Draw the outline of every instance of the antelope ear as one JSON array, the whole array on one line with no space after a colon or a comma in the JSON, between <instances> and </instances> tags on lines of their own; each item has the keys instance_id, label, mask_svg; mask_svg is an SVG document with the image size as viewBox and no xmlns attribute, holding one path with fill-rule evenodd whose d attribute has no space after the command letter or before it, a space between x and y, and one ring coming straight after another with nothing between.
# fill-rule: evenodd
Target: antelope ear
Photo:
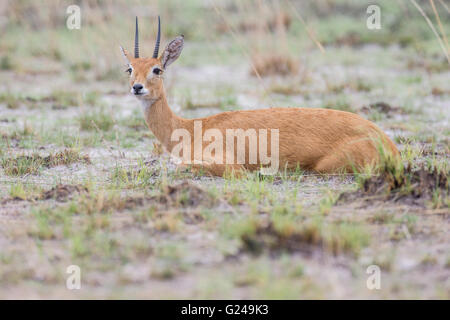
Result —
<instances>
[{"instance_id":1,"label":"antelope ear","mask_svg":"<svg viewBox=\"0 0 450 320\"><path fill-rule=\"evenodd\" d=\"M120 47L121 51L124 58L127 64L130 64L129 54L128 51L121 46Z\"/></svg>"},{"instance_id":2,"label":"antelope ear","mask_svg":"<svg viewBox=\"0 0 450 320\"><path fill-rule=\"evenodd\" d=\"M184 36L182 35L177 37L168 44L163 53L161 58L161 62L164 69L165 69L177 59L180 55L184 45Z\"/></svg>"}]
</instances>

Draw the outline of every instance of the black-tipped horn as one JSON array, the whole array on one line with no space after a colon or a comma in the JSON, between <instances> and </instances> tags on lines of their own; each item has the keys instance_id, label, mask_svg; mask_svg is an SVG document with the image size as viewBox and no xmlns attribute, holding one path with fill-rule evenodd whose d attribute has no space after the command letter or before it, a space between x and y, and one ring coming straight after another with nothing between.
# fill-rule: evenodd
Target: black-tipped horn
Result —
<instances>
[{"instance_id":1,"label":"black-tipped horn","mask_svg":"<svg viewBox=\"0 0 450 320\"><path fill-rule=\"evenodd\" d=\"M154 51L153 56L153 58L158 58L159 47L160 45L161 27L160 20L160 16L158 16L158 30L156 42Z\"/></svg>"},{"instance_id":2,"label":"black-tipped horn","mask_svg":"<svg viewBox=\"0 0 450 320\"><path fill-rule=\"evenodd\" d=\"M138 19L136 15L135 32L135 58L139 58L139 38L138 23Z\"/></svg>"}]
</instances>

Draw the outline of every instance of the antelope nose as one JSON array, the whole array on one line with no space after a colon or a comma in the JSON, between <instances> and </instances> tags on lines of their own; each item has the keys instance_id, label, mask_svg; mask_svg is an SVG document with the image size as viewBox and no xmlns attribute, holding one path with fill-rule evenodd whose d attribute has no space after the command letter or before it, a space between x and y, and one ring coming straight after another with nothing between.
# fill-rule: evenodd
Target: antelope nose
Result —
<instances>
[{"instance_id":1,"label":"antelope nose","mask_svg":"<svg viewBox=\"0 0 450 320\"><path fill-rule=\"evenodd\" d=\"M143 89L143 85L138 83L133 85L133 90L136 92L134 93L138 93Z\"/></svg>"}]
</instances>

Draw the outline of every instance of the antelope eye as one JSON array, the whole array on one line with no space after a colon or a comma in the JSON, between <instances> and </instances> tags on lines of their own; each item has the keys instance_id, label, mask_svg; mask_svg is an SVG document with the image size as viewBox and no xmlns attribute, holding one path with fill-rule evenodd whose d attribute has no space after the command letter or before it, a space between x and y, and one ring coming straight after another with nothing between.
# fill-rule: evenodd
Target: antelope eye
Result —
<instances>
[{"instance_id":1,"label":"antelope eye","mask_svg":"<svg viewBox=\"0 0 450 320\"><path fill-rule=\"evenodd\" d=\"M130 66L129 68L124 71L127 72L131 75L132 71L132 69Z\"/></svg>"},{"instance_id":2,"label":"antelope eye","mask_svg":"<svg viewBox=\"0 0 450 320\"><path fill-rule=\"evenodd\" d=\"M163 72L162 71L160 68L154 68L153 71L154 74L159 75Z\"/></svg>"}]
</instances>

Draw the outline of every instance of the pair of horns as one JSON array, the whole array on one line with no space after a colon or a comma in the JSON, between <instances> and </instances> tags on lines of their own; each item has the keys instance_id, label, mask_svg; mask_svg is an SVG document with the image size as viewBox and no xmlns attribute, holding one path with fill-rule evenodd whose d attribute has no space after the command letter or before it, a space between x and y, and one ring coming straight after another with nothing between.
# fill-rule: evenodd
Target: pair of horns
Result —
<instances>
[{"instance_id":1,"label":"pair of horns","mask_svg":"<svg viewBox=\"0 0 450 320\"><path fill-rule=\"evenodd\" d=\"M138 19L136 16L135 29L135 43L134 54L135 58L139 58L139 38L138 23ZM153 58L157 58L158 56L159 48L160 44L161 28L160 20L160 16L158 16L158 30L156 42L153 55Z\"/></svg>"}]
</instances>

